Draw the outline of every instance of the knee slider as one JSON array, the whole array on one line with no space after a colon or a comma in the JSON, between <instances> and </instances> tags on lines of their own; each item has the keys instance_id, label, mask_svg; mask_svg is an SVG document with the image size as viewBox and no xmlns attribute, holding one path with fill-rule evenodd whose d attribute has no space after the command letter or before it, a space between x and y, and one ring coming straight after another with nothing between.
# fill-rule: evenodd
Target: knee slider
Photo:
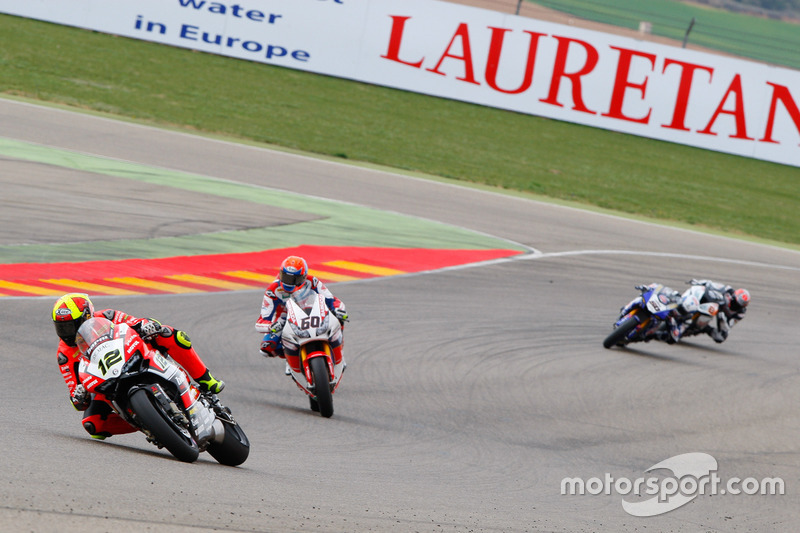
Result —
<instances>
[{"instance_id":1,"label":"knee slider","mask_svg":"<svg viewBox=\"0 0 800 533\"><path fill-rule=\"evenodd\" d=\"M97 432L95 425L90 421L84 421L83 424L84 429L91 435L91 437L100 439L102 440L113 435L109 432Z\"/></svg>"},{"instance_id":2,"label":"knee slider","mask_svg":"<svg viewBox=\"0 0 800 533\"><path fill-rule=\"evenodd\" d=\"M174 330L175 340L177 344L183 348L188 349L192 348L192 344L190 339L186 332L179 330ZM174 333L171 329L170 334Z\"/></svg>"},{"instance_id":3,"label":"knee slider","mask_svg":"<svg viewBox=\"0 0 800 533\"><path fill-rule=\"evenodd\" d=\"M96 429L94 424L90 421L84 421L83 424L84 429L91 435L96 434Z\"/></svg>"}]
</instances>

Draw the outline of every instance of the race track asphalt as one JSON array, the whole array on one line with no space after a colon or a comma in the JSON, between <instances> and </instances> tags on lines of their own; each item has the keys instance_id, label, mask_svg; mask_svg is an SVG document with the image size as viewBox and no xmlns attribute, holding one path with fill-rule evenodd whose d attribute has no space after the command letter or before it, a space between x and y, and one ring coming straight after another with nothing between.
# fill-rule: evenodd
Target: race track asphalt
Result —
<instances>
[{"instance_id":1,"label":"race track asphalt","mask_svg":"<svg viewBox=\"0 0 800 533\"><path fill-rule=\"evenodd\" d=\"M249 459L239 468L222 467L205 454L195 464L182 464L135 433L94 442L82 429L58 371L50 312L54 298L0 298L3 420L0 530L41 532L240 531L396 532L423 531L793 531L800 518L800 438L797 305L800 282L799 252L276 151L236 144L0 99L2 138L322 197L433 220L494 236L529 247L532 252L497 262L430 273L331 284L331 289L346 302L352 319L346 329L347 372L334 398L335 415L325 420L310 411L305 397L283 373L283 363L257 355L258 335L253 328L261 300L261 290L174 295L99 297L94 303L160 319L187 331L213 372L228 383L221 397L232 409L253 443ZM238 203L201 204L205 200L154 185L98 180L89 173L1 156L0 245L82 241L97 238L146 237L168 225L175 234L209 231L209 227L245 227L264 220ZM690 278L711 278L747 287L753 296L748 316L722 345L700 337L673 346L651 343L607 351L601 345L620 307L635 295L634 285L658 280L681 290ZM652 517L633 517L622 509L622 494L561 495L563 478L642 478L655 463L690 452L703 452L716 458L719 478L783 478L785 495L700 495L678 509ZM270 214L272 224L293 214ZM92 206L100 206L103 218L93 217Z\"/></svg>"}]
</instances>

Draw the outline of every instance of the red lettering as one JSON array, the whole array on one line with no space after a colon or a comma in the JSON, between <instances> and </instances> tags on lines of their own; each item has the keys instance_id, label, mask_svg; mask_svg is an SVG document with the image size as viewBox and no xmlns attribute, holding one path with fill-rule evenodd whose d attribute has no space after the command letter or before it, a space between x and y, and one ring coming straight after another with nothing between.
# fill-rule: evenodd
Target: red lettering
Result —
<instances>
[{"instance_id":1,"label":"red lettering","mask_svg":"<svg viewBox=\"0 0 800 533\"><path fill-rule=\"evenodd\" d=\"M734 78L716 110L710 121L704 130L697 132L703 134L718 135L710 130L712 126L720 114L728 114L734 116L736 123L736 134L728 137L750 140L755 140L746 136L746 121L744 113L744 101L742 92L741 77L738 73ZM735 106L734 110L724 110L723 108L731 93L735 94Z\"/></svg>"},{"instance_id":2,"label":"red lettering","mask_svg":"<svg viewBox=\"0 0 800 533\"><path fill-rule=\"evenodd\" d=\"M699 69L706 70L709 74L709 81L711 81L713 74L713 68L703 66L670 59L666 59L663 71L665 73L668 66L675 64L682 68L677 97L674 111L672 121L669 125L661 125L665 128L675 129L685 131L690 131L685 125L685 121L693 78L695 71Z\"/></svg>"},{"instance_id":3,"label":"red lettering","mask_svg":"<svg viewBox=\"0 0 800 533\"><path fill-rule=\"evenodd\" d=\"M773 91L764 138L760 139L760 142L779 143L772 138L777 105L778 101L781 101L786 109L800 134L800 110L792 97L791 93L787 87L768 82L766 83L772 87Z\"/></svg>"},{"instance_id":4,"label":"red lettering","mask_svg":"<svg viewBox=\"0 0 800 533\"><path fill-rule=\"evenodd\" d=\"M583 102L582 93L581 77L591 72L598 62L599 55L596 49L588 43L575 39L564 37L554 36L558 41L558 45L549 94L546 99L540 99L541 102L557 106L564 107L557 101L561 78L568 78L572 84L573 110L594 114L597 113L588 109ZM587 56L585 65L575 73L565 73L568 52L571 42L581 46L586 50Z\"/></svg>"},{"instance_id":5,"label":"red lettering","mask_svg":"<svg viewBox=\"0 0 800 533\"><path fill-rule=\"evenodd\" d=\"M406 16L390 16L393 19L391 32L387 54L380 57L387 59L417 68L420 68L425 58L415 63L409 62L400 59L399 55L405 24L410 17Z\"/></svg>"},{"instance_id":6,"label":"red lettering","mask_svg":"<svg viewBox=\"0 0 800 533\"><path fill-rule=\"evenodd\" d=\"M426 69L429 71L437 74L444 75L439 69L446 57L461 60L464 62L465 73L464 77L457 77L456 79L479 85L479 82L475 81L472 57L469 38L468 27L466 23L461 23L452 38L447 48L433 69ZM463 56L454 55L450 52L457 37L461 39Z\"/></svg>"},{"instance_id":7,"label":"red lettering","mask_svg":"<svg viewBox=\"0 0 800 533\"><path fill-rule=\"evenodd\" d=\"M531 86L534 67L535 59L539 38L546 35L529 31L523 31L530 35L530 42L527 59L524 77L520 86L514 90L506 90L499 87L496 82L497 73L500 61L505 33L512 30L493 27L489 27L492 31L492 35L487 62L485 77L488 85L495 90L507 94L518 94L527 90Z\"/></svg>"},{"instance_id":8,"label":"red lettering","mask_svg":"<svg viewBox=\"0 0 800 533\"><path fill-rule=\"evenodd\" d=\"M631 83L628 78L630 73L630 68L633 56L637 56L649 60L650 64L650 71L654 69L656 55L611 46L611 48L620 52L620 58L618 64L611 100L609 111L602 116L646 124L648 123L652 112L652 108L648 110L647 115L641 118L635 118L629 117L623 114L623 108L626 90L629 88L639 90L644 98L648 79L646 76L643 82L639 84Z\"/></svg>"}]
</instances>

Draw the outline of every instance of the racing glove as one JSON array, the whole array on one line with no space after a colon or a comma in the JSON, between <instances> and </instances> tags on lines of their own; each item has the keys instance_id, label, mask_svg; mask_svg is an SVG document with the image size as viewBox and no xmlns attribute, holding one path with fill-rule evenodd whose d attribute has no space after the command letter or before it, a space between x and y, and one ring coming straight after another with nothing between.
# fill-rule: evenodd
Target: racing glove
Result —
<instances>
[{"instance_id":1,"label":"racing glove","mask_svg":"<svg viewBox=\"0 0 800 533\"><path fill-rule=\"evenodd\" d=\"M153 319L143 319L139 324L138 330L141 337L144 341L151 341L154 337L160 333L163 327L159 322Z\"/></svg>"},{"instance_id":2,"label":"racing glove","mask_svg":"<svg viewBox=\"0 0 800 533\"><path fill-rule=\"evenodd\" d=\"M285 325L285 319L279 319L271 324L269 331L273 334L277 335L281 335Z\"/></svg>"},{"instance_id":3,"label":"racing glove","mask_svg":"<svg viewBox=\"0 0 800 533\"><path fill-rule=\"evenodd\" d=\"M73 405L77 410L82 411L86 410L88 408L91 401L91 395L85 388L82 384L78 384L75 388L70 398Z\"/></svg>"},{"instance_id":4,"label":"racing glove","mask_svg":"<svg viewBox=\"0 0 800 533\"><path fill-rule=\"evenodd\" d=\"M349 316L345 309L343 308L339 308L334 310L334 314L341 324L349 320Z\"/></svg>"}]
</instances>

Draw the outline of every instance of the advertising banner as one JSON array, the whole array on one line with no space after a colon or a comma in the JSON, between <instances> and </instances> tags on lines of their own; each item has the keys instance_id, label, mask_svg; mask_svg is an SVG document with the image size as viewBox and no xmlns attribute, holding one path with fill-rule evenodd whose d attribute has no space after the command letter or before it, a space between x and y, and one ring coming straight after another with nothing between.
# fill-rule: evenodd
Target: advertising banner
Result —
<instances>
[{"instance_id":1,"label":"advertising banner","mask_svg":"<svg viewBox=\"0 0 800 533\"><path fill-rule=\"evenodd\" d=\"M800 72L750 61L674 47L435 0L247 0L240 2L211 2L201 0L0 0L0 12L243 59L401 89L795 166L800 166Z\"/></svg>"}]
</instances>

